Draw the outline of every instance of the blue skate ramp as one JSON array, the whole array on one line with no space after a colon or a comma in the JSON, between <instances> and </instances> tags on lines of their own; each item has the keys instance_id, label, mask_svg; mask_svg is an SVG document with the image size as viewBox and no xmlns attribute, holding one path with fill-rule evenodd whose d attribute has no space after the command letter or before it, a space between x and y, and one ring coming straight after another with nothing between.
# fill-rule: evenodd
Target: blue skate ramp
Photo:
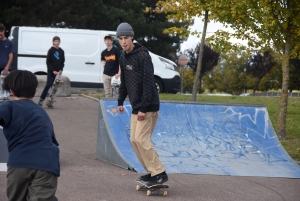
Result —
<instances>
[{"instance_id":1,"label":"blue skate ramp","mask_svg":"<svg viewBox=\"0 0 300 201\"><path fill-rule=\"evenodd\" d=\"M153 133L152 141L156 150L168 173L210 174L217 175L252 176L300 178L300 167L291 159L282 146L276 135L271 124L267 110L264 106L256 105L229 105L198 103L170 102L161 102L160 109L160 115ZM123 114L117 114L117 100L100 99L99 116L99 123L97 149L97 157L108 162L124 168L133 169L141 173L145 172L135 155L135 154L130 142L130 126L131 106L127 100L124 104L125 110Z\"/></svg>"}]
</instances>

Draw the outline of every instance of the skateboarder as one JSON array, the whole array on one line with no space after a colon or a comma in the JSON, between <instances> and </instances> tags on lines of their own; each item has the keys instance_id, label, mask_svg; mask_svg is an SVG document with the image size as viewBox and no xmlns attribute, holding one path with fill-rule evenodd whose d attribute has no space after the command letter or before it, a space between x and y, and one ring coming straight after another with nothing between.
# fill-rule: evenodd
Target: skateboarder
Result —
<instances>
[{"instance_id":1,"label":"skateboarder","mask_svg":"<svg viewBox=\"0 0 300 201\"><path fill-rule=\"evenodd\" d=\"M8 201L27 200L53 200L57 187L57 179L60 174L59 149L59 145L55 137L53 126L50 118L45 110L32 101L35 94L38 83L36 76L32 73L28 71L14 70L4 80L3 89L11 91L14 100L4 102L0 104L0 124L3 128L3 132L8 144L9 156L7 164L7 193Z\"/></svg>"},{"instance_id":2,"label":"skateboarder","mask_svg":"<svg viewBox=\"0 0 300 201\"><path fill-rule=\"evenodd\" d=\"M133 43L133 39L134 33L132 27L127 23L121 23L117 29L117 36L120 44L124 50L120 57L121 79L121 83L119 91L118 106L118 111L121 115L124 112L123 103L128 94L132 109L130 133L130 140L137 156L144 169L147 171L147 174L138 178L137 181L142 181L147 182L148 185L157 184L161 184L167 181L168 179L165 169L156 152L151 142L151 137L158 118L160 103L157 88L156 90L154 79L154 70L151 58L147 49L138 43Z\"/></svg>"},{"instance_id":3,"label":"skateboarder","mask_svg":"<svg viewBox=\"0 0 300 201\"><path fill-rule=\"evenodd\" d=\"M41 107L43 103L43 102L47 95L49 88L53 85L56 75L58 80L62 78L61 77L64 65L65 60L64 51L59 47L60 43L61 42L59 37L58 36L54 36L56 37L53 37L53 45L49 50L47 54L47 57L46 62L48 71L47 74L47 82L45 87L40 97L40 99L38 103Z\"/></svg>"}]
</instances>

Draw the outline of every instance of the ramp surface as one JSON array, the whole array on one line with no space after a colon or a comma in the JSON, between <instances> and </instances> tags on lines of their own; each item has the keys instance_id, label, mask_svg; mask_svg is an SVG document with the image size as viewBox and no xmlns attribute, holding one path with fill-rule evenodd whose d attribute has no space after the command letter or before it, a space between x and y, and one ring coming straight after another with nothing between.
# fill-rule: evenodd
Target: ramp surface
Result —
<instances>
[{"instance_id":1,"label":"ramp surface","mask_svg":"<svg viewBox=\"0 0 300 201\"><path fill-rule=\"evenodd\" d=\"M174 102L161 102L160 109L160 115L152 137L152 141L168 173L212 174L218 175L255 176L300 178L300 168L289 156L284 150L273 129L265 106L251 106L239 105L201 104ZM130 143L130 125L131 107L128 101L124 103L125 110L122 115L118 114L117 109L117 100L112 100L105 99L100 100L98 140L97 149L97 157L108 162L122 167L136 170L138 172L145 172L135 155L134 151Z\"/></svg>"}]
</instances>

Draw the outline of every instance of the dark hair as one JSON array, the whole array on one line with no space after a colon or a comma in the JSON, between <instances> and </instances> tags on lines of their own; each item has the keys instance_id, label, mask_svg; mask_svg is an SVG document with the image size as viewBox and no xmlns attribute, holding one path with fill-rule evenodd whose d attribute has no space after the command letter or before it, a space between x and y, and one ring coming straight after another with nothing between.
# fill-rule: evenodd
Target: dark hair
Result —
<instances>
[{"instance_id":1,"label":"dark hair","mask_svg":"<svg viewBox=\"0 0 300 201\"><path fill-rule=\"evenodd\" d=\"M37 78L32 72L24 70L15 70L8 74L4 79L3 85L2 86L3 90L11 90L16 95L14 96L28 98L33 98L36 92L37 86L38 86L38 82Z\"/></svg>"},{"instance_id":2,"label":"dark hair","mask_svg":"<svg viewBox=\"0 0 300 201\"><path fill-rule=\"evenodd\" d=\"M113 40L112 37L113 36L107 35L104 37L104 40L108 39Z\"/></svg>"},{"instance_id":3,"label":"dark hair","mask_svg":"<svg viewBox=\"0 0 300 201\"><path fill-rule=\"evenodd\" d=\"M53 39L53 41L58 40L60 41L60 38L58 36L54 36Z\"/></svg>"},{"instance_id":4,"label":"dark hair","mask_svg":"<svg viewBox=\"0 0 300 201\"><path fill-rule=\"evenodd\" d=\"M1 23L0 24L0 32L2 32L6 30L5 26Z\"/></svg>"}]
</instances>

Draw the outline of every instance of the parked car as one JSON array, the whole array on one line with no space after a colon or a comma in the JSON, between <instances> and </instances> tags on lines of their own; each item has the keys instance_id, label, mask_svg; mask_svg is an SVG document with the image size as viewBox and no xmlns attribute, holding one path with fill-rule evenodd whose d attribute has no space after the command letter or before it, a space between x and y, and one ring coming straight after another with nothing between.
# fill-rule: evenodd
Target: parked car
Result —
<instances>
[{"instance_id":1,"label":"parked car","mask_svg":"<svg viewBox=\"0 0 300 201\"><path fill-rule=\"evenodd\" d=\"M249 96L251 94L249 93L242 93L244 94L240 94L240 96Z\"/></svg>"}]
</instances>

